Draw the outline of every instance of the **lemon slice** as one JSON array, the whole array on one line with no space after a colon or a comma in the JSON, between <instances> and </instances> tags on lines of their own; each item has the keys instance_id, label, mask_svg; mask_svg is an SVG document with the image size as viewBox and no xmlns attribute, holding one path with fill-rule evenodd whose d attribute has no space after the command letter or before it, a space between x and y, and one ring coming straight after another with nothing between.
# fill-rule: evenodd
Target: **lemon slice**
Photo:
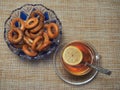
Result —
<instances>
[{"instance_id":1,"label":"lemon slice","mask_svg":"<svg viewBox=\"0 0 120 90\"><path fill-rule=\"evenodd\" d=\"M67 64L71 65L75 65L79 64L82 60L83 56L82 52L76 47L74 46L69 46L65 48L62 55L63 59L63 61Z\"/></svg>"}]
</instances>

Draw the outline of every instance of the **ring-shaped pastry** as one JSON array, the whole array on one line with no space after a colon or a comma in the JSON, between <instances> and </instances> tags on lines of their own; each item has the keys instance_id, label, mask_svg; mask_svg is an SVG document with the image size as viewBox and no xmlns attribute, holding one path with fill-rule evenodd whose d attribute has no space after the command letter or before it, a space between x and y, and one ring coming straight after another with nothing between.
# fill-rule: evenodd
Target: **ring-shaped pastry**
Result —
<instances>
[{"instance_id":1,"label":"ring-shaped pastry","mask_svg":"<svg viewBox=\"0 0 120 90\"><path fill-rule=\"evenodd\" d=\"M47 27L47 33L50 39L53 39L57 37L59 33L58 25L54 23L50 23Z\"/></svg>"},{"instance_id":2,"label":"ring-shaped pastry","mask_svg":"<svg viewBox=\"0 0 120 90\"><path fill-rule=\"evenodd\" d=\"M36 50L41 51L48 47L51 43L51 41L50 41L48 36L47 33L44 32L43 35L43 44L39 47L36 48L38 49Z\"/></svg>"},{"instance_id":3,"label":"ring-shaped pastry","mask_svg":"<svg viewBox=\"0 0 120 90\"><path fill-rule=\"evenodd\" d=\"M43 22L39 22L39 24L34 28L29 31L32 33L36 33L43 28Z\"/></svg>"},{"instance_id":4,"label":"ring-shaped pastry","mask_svg":"<svg viewBox=\"0 0 120 90\"><path fill-rule=\"evenodd\" d=\"M22 40L23 36L23 32L17 28L14 28L9 31L8 32L8 40L12 43L16 44L20 42Z\"/></svg>"},{"instance_id":5,"label":"ring-shaped pastry","mask_svg":"<svg viewBox=\"0 0 120 90\"><path fill-rule=\"evenodd\" d=\"M43 22L45 18L43 14L40 10L34 10L36 11L32 11L31 15L30 13L30 18L35 17L36 17L36 15L40 16L38 17L40 22Z\"/></svg>"},{"instance_id":6,"label":"ring-shaped pastry","mask_svg":"<svg viewBox=\"0 0 120 90\"><path fill-rule=\"evenodd\" d=\"M24 42L30 46L32 46L33 40L30 38L26 36L23 37Z\"/></svg>"},{"instance_id":7,"label":"ring-shaped pastry","mask_svg":"<svg viewBox=\"0 0 120 90\"><path fill-rule=\"evenodd\" d=\"M41 39L43 39L42 36L39 36L35 38L32 45L32 49L35 50L36 50L37 44L40 44L38 46L42 45L43 40Z\"/></svg>"},{"instance_id":8,"label":"ring-shaped pastry","mask_svg":"<svg viewBox=\"0 0 120 90\"><path fill-rule=\"evenodd\" d=\"M25 24L25 28L30 29L31 29L37 26L39 22L38 18L33 18L35 17L28 19Z\"/></svg>"},{"instance_id":9,"label":"ring-shaped pastry","mask_svg":"<svg viewBox=\"0 0 120 90\"><path fill-rule=\"evenodd\" d=\"M43 30L39 30L39 32L35 33L30 33L30 37L33 39L34 39L39 36L42 36L44 31Z\"/></svg>"},{"instance_id":10,"label":"ring-shaped pastry","mask_svg":"<svg viewBox=\"0 0 120 90\"><path fill-rule=\"evenodd\" d=\"M31 49L31 47L25 44L26 45L23 45L22 49L24 53L28 55L29 56L33 57L37 55L38 53L35 51Z\"/></svg>"},{"instance_id":11,"label":"ring-shaped pastry","mask_svg":"<svg viewBox=\"0 0 120 90\"><path fill-rule=\"evenodd\" d=\"M18 28L22 30L23 32L25 29L25 24L23 20L19 18L14 18L13 20L12 18L11 24L11 28ZM15 25L17 21L19 25L20 23L20 27L16 27Z\"/></svg>"}]
</instances>

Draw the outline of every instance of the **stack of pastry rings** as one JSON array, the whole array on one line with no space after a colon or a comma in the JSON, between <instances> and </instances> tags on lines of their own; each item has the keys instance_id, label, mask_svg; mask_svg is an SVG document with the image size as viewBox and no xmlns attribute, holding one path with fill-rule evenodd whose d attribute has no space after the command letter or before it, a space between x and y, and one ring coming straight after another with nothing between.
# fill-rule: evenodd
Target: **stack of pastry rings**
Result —
<instances>
[{"instance_id":1,"label":"stack of pastry rings","mask_svg":"<svg viewBox=\"0 0 120 90\"><path fill-rule=\"evenodd\" d=\"M37 55L38 55L38 53L48 48L51 43L51 41L49 40L53 39L57 38L57 37L59 33L59 29L57 24L55 23L50 23L44 24L44 16L42 12L38 10L36 10L31 12L30 17L28 20L24 21L22 19L18 18L16 18L12 19L11 24L10 22L11 28L8 32L8 35L7 36L10 43L17 48L18 48L22 49L25 54L29 56L33 57ZM19 24L19 25L17 28L15 24L17 21Z\"/></svg>"}]
</instances>

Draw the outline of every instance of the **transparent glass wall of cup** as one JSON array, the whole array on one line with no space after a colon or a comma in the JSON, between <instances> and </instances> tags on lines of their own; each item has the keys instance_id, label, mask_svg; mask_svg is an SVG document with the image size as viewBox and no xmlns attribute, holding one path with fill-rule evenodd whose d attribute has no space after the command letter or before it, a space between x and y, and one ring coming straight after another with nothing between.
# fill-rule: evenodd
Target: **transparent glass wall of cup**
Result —
<instances>
[{"instance_id":1,"label":"transparent glass wall of cup","mask_svg":"<svg viewBox=\"0 0 120 90\"><path fill-rule=\"evenodd\" d=\"M91 71L93 69L88 66L84 64L86 63L84 62L87 62L91 64L95 64L96 62L95 63L96 59L95 61L97 54L95 49L90 43L83 41L75 41L71 42L64 46L62 51L61 54L61 62L66 71L67 71L71 74L76 76L80 76L85 75ZM76 65L71 65L65 62L65 60L63 58L63 54L67 47L71 47L70 46L77 48L82 54L82 60ZM69 58L71 58L70 56Z\"/></svg>"}]
</instances>

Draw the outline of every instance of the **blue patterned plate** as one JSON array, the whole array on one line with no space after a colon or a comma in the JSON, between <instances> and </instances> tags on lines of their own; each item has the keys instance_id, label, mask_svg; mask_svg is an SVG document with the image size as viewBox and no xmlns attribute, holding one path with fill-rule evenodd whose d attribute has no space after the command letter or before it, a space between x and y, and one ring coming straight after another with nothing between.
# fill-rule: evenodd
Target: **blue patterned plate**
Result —
<instances>
[{"instance_id":1,"label":"blue patterned plate","mask_svg":"<svg viewBox=\"0 0 120 90\"><path fill-rule=\"evenodd\" d=\"M47 56L51 54L56 48L60 43L61 38L62 34L62 25L60 21L53 10L49 9L44 6L40 4L33 4L35 5L31 4L27 4L23 6L12 11L11 15L10 16L6 21L4 27L4 38L8 46L13 53L19 56L23 59L34 60L38 60ZM56 23L59 27L59 34L57 38L53 40L52 39L52 43L48 49L39 53L37 56L33 57L31 57L27 55L20 49L16 48L11 44L7 38L7 34L10 29L10 23L13 18L17 18L18 17L25 21L28 19L30 14L33 10L39 10L44 14L45 18L44 24L45 23L53 22ZM16 21L15 25L18 26L18 24Z\"/></svg>"}]
</instances>

